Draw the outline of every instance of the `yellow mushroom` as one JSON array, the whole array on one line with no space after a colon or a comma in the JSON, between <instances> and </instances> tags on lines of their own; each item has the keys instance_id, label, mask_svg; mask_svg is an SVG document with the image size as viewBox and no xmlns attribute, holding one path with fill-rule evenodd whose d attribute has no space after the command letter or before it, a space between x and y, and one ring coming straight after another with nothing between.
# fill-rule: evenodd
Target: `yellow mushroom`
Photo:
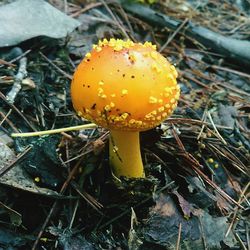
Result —
<instances>
[{"instance_id":1,"label":"yellow mushroom","mask_svg":"<svg viewBox=\"0 0 250 250\"><path fill-rule=\"evenodd\" d=\"M140 178L145 176L140 150L139 139L139 132L147 130L157 126L171 114L176 106L180 93L180 89L176 82L177 72L174 67L168 62L166 58L156 51L156 47L149 42L143 43L135 43L129 40L125 41L118 39L104 39L94 46L91 52L87 53L85 58L79 65L75 71L71 86L71 93L73 105L78 114L94 122L100 126L104 127L110 130L110 148L109 152L110 164L115 175L119 177L122 176Z\"/></svg>"}]
</instances>

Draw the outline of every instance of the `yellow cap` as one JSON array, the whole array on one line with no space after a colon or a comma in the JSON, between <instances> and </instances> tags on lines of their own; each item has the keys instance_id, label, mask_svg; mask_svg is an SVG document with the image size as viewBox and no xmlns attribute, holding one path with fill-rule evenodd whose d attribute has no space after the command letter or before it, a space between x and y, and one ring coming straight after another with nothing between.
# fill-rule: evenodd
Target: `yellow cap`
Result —
<instances>
[{"instance_id":1,"label":"yellow cap","mask_svg":"<svg viewBox=\"0 0 250 250\"><path fill-rule=\"evenodd\" d=\"M150 129L158 125L170 115L176 107L180 93L180 89L176 82L177 72L174 66L169 63L161 54L156 51L156 46L149 42L141 43L135 43L130 40L125 41L118 39L112 39L108 40L104 39L97 44L93 46L93 50L87 54L76 70L74 74L71 86L71 93L73 105L78 114L91 121L103 127L114 130L137 131L141 131Z\"/></svg>"}]
</instances>

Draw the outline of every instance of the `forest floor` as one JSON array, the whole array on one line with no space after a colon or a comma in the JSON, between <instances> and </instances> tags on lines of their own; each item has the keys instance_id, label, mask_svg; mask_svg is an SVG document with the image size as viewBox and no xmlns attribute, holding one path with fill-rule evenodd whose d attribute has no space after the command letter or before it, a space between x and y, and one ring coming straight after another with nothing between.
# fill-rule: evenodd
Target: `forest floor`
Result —
<instances>
[{"instance_id":1,"label":"forest floor","mask_svg":"<svg viewBox=\"0 0 250 250\"><path fill-rule=\"evenodd\" d=\"M0 249L130 249L134 250L171 249L250 249L250 191L249 173L250 167L250 58L249 44L250 36L250 12L249 1L198 1L170 0L139 3L132 1L76 1L49 0L51 5L72 19L66 23L73 31L63 38L55 39L56 27L45 37L36 31L27 38L18 40L25 31L31 31L33 26L27 27L14 39L12 47L1 44L8 35L1 37L0 52ZM40 131L71 127L88 122L77 116L72 106L69 90L73 72L84 56L99 39L112 37L142 42L149 41L157 45L157 49L175 65L179 74L178 81L181 88L181 96L175 113L155 129L141 133L141 150L146 173L146 179L114 179L109 168L108 159L108 131L99 127L40 136L20 137L19 133ZM16 11L33 10L26 8L13 8L14 15ZM8 2L4 0L0 5L0 13ZM46 29L44 20L40 25L40 31ZM33 2L25 0L22 5Z\"/></svg>"}]
</instances>

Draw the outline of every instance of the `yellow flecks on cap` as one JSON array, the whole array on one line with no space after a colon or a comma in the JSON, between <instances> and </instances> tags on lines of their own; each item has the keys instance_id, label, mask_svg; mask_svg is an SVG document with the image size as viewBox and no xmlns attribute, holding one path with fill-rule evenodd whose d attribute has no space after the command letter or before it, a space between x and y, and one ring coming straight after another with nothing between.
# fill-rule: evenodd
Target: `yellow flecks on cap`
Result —
<instances>
[{"instance_id":1,"label":"yellow flecks on cap","mask_svg":"<svg viewBox=\"0 0 250 250\"><path fill-rule=\"evenodd\" d=\"M165 92L164 97L169 97L170 95L170 93L166 93Z\"/></svg>"},{"instance_id":2,"label":"yellow flecks on cap","mask_svg":"<svg viewBox=\"0 0 250 250\"><path fill-rule=\"evenodd\" d=\"M110 111L111 109L110 105L107 105L104 107L105 111Z\"/></svg>"},{"instance_id":3,"label":"yellow flecks on cap","mask_svg":"<svg viewBox=\"0 0 250 250\"><path fill-rule=\"evenodd\" d=\"M145 115L145 119L149 119L153 117L154 116L150 113Z\"/></svg>"},{"instance_id":4,"label":"yellow flecks on cap","mask_svg":"<svg viewBox=\"0 0 250 250\"><path fill-rule=\"evenodd\" d=\"M129 115L129 114L125 112L125 114L124 112L121 116L121 118L125 120Z\"/></svg>"},{"instance_id":5,"label":"yellow flecks on cap","mask_svg":"<svg viewBox=\"0 0 250 250\"><path fill-rule=\"evenodd\" d=\"M168 116L169 115L165 112L163 113L162 114L163 119L164 118Z\"/></svg>"},{"instance_id":6,"label":"yellow flecks on cap","mask_svg":"<svg viewBox=\"0 0 250 250\"><path fill-rule=\"evenodd\" d=\"M99 83L97 83L101 86L105 84L104 83L103 81L99 81Z\"/></svg>"},{"instance_id":7,"label":"yellow flecks on cap","mask_svg":"<svg viewBox=\"0 0 250 250\"><path fill-rule=\"evenodd\" d=\"M149 57L150 53L149 55L149 52L144 52L143 55L145 57Z\"/></svg>"},{"instance_id":8,"label":"yellow flecks on cap","mask_svg":"<svg viewBox=\"0 0 250 250\"><path fill-rule=\"evenodd\" d=\"M170 108L170 104L165 104L165 108L169 109Z\"/></svg>"},{"instance_id":9,"label":"yellow flecks on cap","mask_svg":"<svg viewBox=\"0 0 250 250\"><path fill-rule=\"evenodd\" d=\"M174 65L171 65L170 68L175 78L179 77L178 76L178 73Z\"/></svg>"},{"instance_id":10,"label":"yellow flecks on cap","mask_svg":"<svg viewBox=\"0 0 250 250\"><path fill-rule=\"evenodd\" d=\"M80 116L82 116L82 112L81 111L77 111L77 115Z\"/></svg>"},{"instance_id":11,"label":"yellow flecks on cap","mask_svg":"<svg viewBox=\"0 0 250 250\"><path fill-rule=\"evenodd\" d=\"M162 71L157 65L155 62L153 63L152 63L151 67L153 71L154 69L157 73L161 73Z\"/></svg>"},{"instance_id":12,"label":"yellow flecks on cap","mask_svg":"<svg viewBox=\"0 0 250 250\"><path fill-rule=\"evenodd\" d=\"M174 104L176 102L175 98L172 98L170 101L171 104Z\"/></svg>"},{"instance_id":13,"label":"yellow flecks on cap","mask_svg":"<svg viewBox=\"0 0 250 250\"><path fill-rule=\"evenodd\" d=\"M173 109L169 109L167 112L169 116L173 113Z\"/></svg>"},{"instance_id":14,"label":"yellow flecks on cap","mask_svg":"<svg viewBox=\"0 0 250 250\"><path fill-rule=\"evenodd\" d=\"M161 116L157 116L156 119L156 120L160 121L161 120Z\"/></svg>"},{"instance_id":15,"label":"yellow flecks on cap","mask_svg":"<svg viewBox=\"0 0 250 250\"><path fill-rule=\"evenodd\" d=\"M35 176L34 181L38 183L39 181L40 183L40 177L36 177Z\"/></svg>"},{"instance_id":16,"label":"yellow flecks on cap","mask_svg":"<svg viewBox=\"0 0 250 250\"><path fill-rule=\"evenodd\" d=\"M89 59L91 57L91 53L87 53L85 56L85 58Z\"/></svg>"},{"instance_id":17,"label":"yellow flecks on cap","mask_svg":"<svg viewBox=\"0 0 250 250\"><path fill-rule=\"evenodd\" d=\"M158 103L163 103L163 101L164 100L160 99L159 98Z\"/></svg>"},{"instance_id":18,"label":"yellow flecks on cap","mask_svg":"<svg viewBox=\"0 0 250 250\"><path fill-rule=\"evenodd\" d=\"M115 97L117 95L113 93L112 95L111 93L111 97Z\"/></svg>"},{"instance_id":19,"label":"yellow flecks on cap","mask_svg":"<svg viewBox=\"0 0 250 250\"><path fill-rule=\"evenodd\" d=\"M177 100L178 100L180 96L180 92L178 92L176 93L174 98Z\"/></svg>"},{"instance_id":20,"label":"yellow flecks on cap","mask_svg":"<svg viewBox=\"0 0 250 250\"><path fill-rule=\"evenodd\" d=\"M104 94L103 94L99 96L104 99L108 97Z\"/></svg>"},{"instance_id":21,"label":"yellow flecks on cap","mask_svg":"<svg viewBox=\"0 0 250 250\"><path fill-rule=\"evenodd\" d=\"M90 109L86 108L85 111L87 113L91 114L92 113Z\"/></svg>"},{"instance_id":22,"label":"yellow flecks on cap","mask_svg":"<svg viewBox=\"0 0 250 250\"><path fill-rule=\"evenodd\" d=\"M102 114L100 110L97 110L97 115L100 116L102 115L100 114Z\"/></svg>"},{"instance_id":23,"label":"yellow flecks on cap","mask_svg":"<svg viewBox=\"0 0 250 250\"><path fill-rule=\"evenodd\" d=\"M122 89L122 92L121 90L122 95L127 95L128 94L128 90L126 89Z\"/></svg>"},{"instance_id":24,"label":"yellow flecks on cap","mask_svg":"<svg viewBox=\"0 0 250 250\"><path fill-rule=\"evenodd\" d=\"M165 87L164 90L165 92L170 93L172 94L174 89L176 88L174 87Z\"/></svg>"},{"instance_id":25,"label":"yellow flecks on cap","mask_svg":"<svg viewBox=\"0 0 250 250\"><path fill-rule=\"evenodd\" d=\"M129 52L129 61L130 59L131 63L134 63L136 61L136 57L134 53L133 52Z\"/></svg>"},{"instance_id":26,"label":"yellow flecks on cap","mask_svg":"<svg viewBox=\"0 0 250 250\"><path fill-rule=\"evenodd\" d=\"M98 46L97 45L96 51L99 52L103 49L102 48Z\"/></svg>"},{"instance_id":27,"label":"yellow flecks on cap","mask_svg":"<svg viewBox=\"0 0 250 250\"><path fill-rule=\"evenodd\" d=\"M157 52L156 51L152 51L150 54L151 58L156 59L157 59Z\"/></svg>"},{"instance_id":28,"label":"yellow flecks on cap","mask_svg":"<svg viewBox=\"0 0 250 250\"><path fill-rule=\"evenodd\" d=\"M112 108L116 106L115 105L112 101L110 104L111 109Z\"/></svg>"},{"instance_id":29,"label":"yellow flecks on cap","mask_svg":"<svg viewBox=\"0 0 250 250\"><path fill-rule=\"evenodd\" d=\"M170 81L174 83L174 85L177 85L177 81L175 77L171 74L169 74L168 77L170 80Z\"/></svg>"},{"instance_id":30,"label":"yellow flecks on cap","mask_svg":"<svg viewBox=\"0 0 250 250\"><path fill-rule=\"evenodd\" d=\"M174 110L177 106L177 102L172 105L172 110Z\"/></svg>"},{"instance_id":31,"label":"yellow flecks on cap","mask_svg":"<svg viewBox=\"0 0 250 250\"><path fill-rule=\"evenodd\" d=\"M102 94L104 92L103 88L99 88L97 89L98 93L98 94Z\"/></svg>"},{"instance_id":32,"label":"yellow flecks on cap","mask_svg":"<svg viewBox=\"0 0 250 250\"><path fill-rule=\"evenodd\" d=\"M133 124L137 121L134 119L130 119L129 122L129 124Z\"/></svg>"},{"instance_id":33,"label":"yellow flecks on cap","mask_svg":"<svg viewBox=\"0 0 250 250\"><path fill-rule=\"evenodd\" d=\"M93 48L97 50L98 46L100 48L106 46L112 47L114 50L115 51L119 51L125 48L129 48L133 46L134 46L134 42L130 40L129 39L125 41L121 39L117 39L111 38L110 40L104 39L99 41L98 43L99 44L94 47Z\"/></svg>"},{"instance_id":34,"label":"yellow flecks on cap","mask_svg":"<svg viewBox=\"0 0 250 250\"><path fill-rule=\"evenodd\" d=\"M98 42L98 46L101 46L99 47L106 45L108 45L109 41L105 38L103 40L99 40Z\"/></svg>"},{"instance_id":35,"label":"yellow flecks on cap","mask_svg":"<svg viewBox=\"0 0 250 250\"><path fill-rule=\"evenodd\" d=\"M154 104L158 102L158 99L156 97L150 96L149 99L149 103L150 103Z\"/></svg>"},{"instance_id":36,"label":"yellow flecks on cap","mask_svg":"<svg viewBox=\"0 0 250 250\"><path fill-rule=\"evenodd\" d=\"M158 110L159 112L163 112L165 108L162 106L163 107L159 107Z\"/></svg>"},{"instance_id":37,"label":"yellow flecks on cap","mask_svg":"<svg viewBox=\"0 0 250 250\"><path fill-rule=\"evenodd\" d=\"M155 50L156 50L156 45L154 45L150 42L146 41L143 45L143 47L146 47L151 48Z\"/></svg>"}]
</instances>

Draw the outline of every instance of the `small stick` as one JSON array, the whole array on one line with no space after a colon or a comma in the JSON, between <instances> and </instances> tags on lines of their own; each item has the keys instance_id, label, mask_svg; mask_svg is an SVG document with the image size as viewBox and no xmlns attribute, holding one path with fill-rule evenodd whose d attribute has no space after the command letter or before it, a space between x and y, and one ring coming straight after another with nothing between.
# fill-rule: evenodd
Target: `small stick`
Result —
<instances>
[{"instance_id":1,"label":"small stick","mask_svg":"<svg viewBox=\"0 0 250 250\"><path fill-rule=\"evenodd\" d=\"M39 53L49 64L53 66L56 70L67 78L71 80L72 80L72 76L65 72L60 68L56 65L50 60L41 52L39 52Z\"/></svg>"},{"instance_id":2,"label":"small stick","mask_svg":"<svg viewBox=\"0 0 250 250\"><path fill-rule=\"evenodd\" d=\"M222 140L220 141L222 141L224 145L227 145L227 143L224 139L220 134L216 127L216 125L214 123L211 115L209 111L207 114L210 121L216 133L218 138Z\"/></svg>"},{"instance_id":3,"label":"small stick","mask_svg":"<svg viewBox=\"0 0 250 250\"><path fill-rule=\"evenodd\" d=\"M235 233L236 238L238 241L241 247L241 249L246 250L248 250L242 240L238 234L239 233Z\"/></svg>"},{"instance_id":4,"label":"small stick","mask_svg":"<svg viewBox=\"0 0 250 250\"><path fill-rule=\"evenodd\" d=\"M217 70L219 70L235 74L240 76L245 77L249 79L250 79L250 74L245 73L235 70L220 66L212 65L211 68Z\"/></svg>"},{"instance_id":5,"label":"small stick","mask_svg":"<svg viewBox=\"0 0 250 250\"><path fill-rule=\"evenodd\" d=\"M21 89L22 87L22 81L27 75L27 69L26 71L27 63L27 59L28 58L24 57L20 59L19 67L18 72L14 78L14 83L11 90L10 90L6 96L6 100L10 103L13 104L17 95Z\"/></svg>"},{"instance_id":6,"label":"small stick","mask_svg":"<svg viewBox=\"0 0 250 250\"><path fill-rule=\"evenodd\" d=\"M88 124L87 124L76 126L75 126L64 128L55 129L42 131L33 132L21 133L12 133L11 136L14 137L25 137L40 136L52 134L64 132L76 130L86 129L91 128L96 128L97 126L96 124L92 123Z\"/></svg>"},{"instance_id":7,"label":"small stick","mask_svg":"<svg viewBox=\"0 0 250 250\"><path fill-rule=\"evenodd\" d=\"M159 52L162 52L174 38L184 26L188 21L190 19L186 18L185 19L180 25L172 34L165 43L160 49Z\"/></svg>"},{"instance_id":8,"label":"small stick","mask_svg":"<svg viewBox=\"0 0 250 250\"><path fill-rule=\"evenodd\" d=\"M33 131L36 131L36 129L29 121L24 115L15 105L8 102L4 94L0 91L0 98L15 111L19 114L17 115L21 115L19 116L22 117L22 118Z\"/></svg>"},{"instance_id":9,"label":"small stick","mask_svg":"<svg viewBox=\"0 0 250 250\"><path fill-rule=\"evenodd\" d=\"M123 34L128 40L129 38L129 37L123 26L121 25L118 19L113 13L111 9L109 7L107 3L103 0L101 0L102 3L111 16L115 23L119 28Z\"/></svg>"},{"instance_id":10,"label":"small stick","mask_svg":"<svg viewBox=\"0 0 250 250\"><path fill-rule=\"evenodd\" d=\"M10 109L7 114L3 116L3 120L1 121L0 122L0 127L5 121L6 120L7 120L9 115L11 114L12 110L13 109ZM2 116L2 112L0 112L0 113Z\"/></svg>"},{"instance_id":11,"label":"small stick","mask_svg":"<svg viewBox=\"0 0 250 250\"><path fill-rule=\"evenodd\" d=\"M182 226L181 222L179 225L178 236L176 246L176 250L179 250L181 237Z\"/></svg>"}]
</instances>

